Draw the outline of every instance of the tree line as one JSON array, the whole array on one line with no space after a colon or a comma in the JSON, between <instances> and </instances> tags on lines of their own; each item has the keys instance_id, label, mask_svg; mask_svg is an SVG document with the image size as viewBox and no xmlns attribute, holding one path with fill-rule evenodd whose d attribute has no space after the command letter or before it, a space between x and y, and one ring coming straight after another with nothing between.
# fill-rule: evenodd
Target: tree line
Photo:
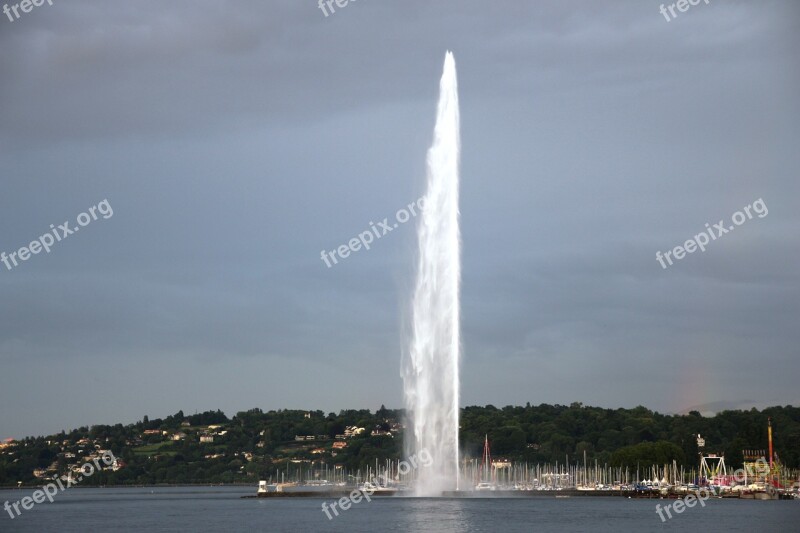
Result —
<instances>
[{"instance_id":1,"label":"tree line","mask_svg":"<svg viewBox=\"0 0 800 533\"><path fill-rule=\"evenodd\" d=\"M0 452L0 486L41 483L33 474L35 469L55 468L59 475L96 449L110 449L126 466L116 471L102 471L83 481L81 485L103 485L213 483L253 483L259 479L279 479L280 475L311 477L327 466L332 470L336 464L352 472L403 457L402 431L396 431L404 419L404 411L382 408L375 410L344 410L334 414L318 411L250 409L229 418L220 410L186 416L182 411L162 419L145 417L133 424L97 425L46 436L26 438ZM677 463L690 469L698 464L697 434L702 435L707 453L724 453L729 467L741 467L743 449L767 449L767 418L773 419L774 447L783 465L794 469L800 465L800 408L789 406L746 410L724 411L708 418L695 411L682 415L663 415L643 407L609 409L574 403L570 405L471 406L461 409L460 449L464 455L480 459L485 438L489 439L493 457L532 463L596 462L602 465L629 466ZM346 439L347 447L334 449L333 444L350 426L363 427L364 432ZM199 434L214 433L214 443L200 443ZM297 436L315 437L311 441L296 441ZM182 440L172 440L177 432L186 434Z\"/></svg>"}]
</instances>

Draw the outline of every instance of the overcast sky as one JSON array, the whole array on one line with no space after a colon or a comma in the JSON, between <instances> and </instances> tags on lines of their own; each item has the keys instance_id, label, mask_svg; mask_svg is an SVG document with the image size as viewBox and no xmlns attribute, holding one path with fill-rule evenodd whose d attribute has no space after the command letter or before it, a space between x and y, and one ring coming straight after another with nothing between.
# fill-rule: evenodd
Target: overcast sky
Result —
<instances>
[{"instance_id":1,"label":"overcast sky","mask_svg":"<svg viewBox=\"0 0 800 533\"><path fill-rule=\"evenodd\" d=\"M414 261L415 227L411 221L328 269L321 257L424 193L425 155L431 136L444 51L454 50L459 76L462 136L461 215L463 244L462 405L581 402L608 407L644 406L666 412L799 403L800 349L800 243L798 206L800 155L800 4L794 1L705 1L667 22L656 1L589 1L357 0L326 17L314 1L57 1L0 21L0 248L8 255L107 198L114 215L96 220L12 269L0 265L0 438L46 434L83 425L123 422L221 408L229 415L252 407L318 409L402 407L400 357ZM769 215L752 219L664 270L655 255L669 250L761 198Z\"/></svg>"}]
</instances>

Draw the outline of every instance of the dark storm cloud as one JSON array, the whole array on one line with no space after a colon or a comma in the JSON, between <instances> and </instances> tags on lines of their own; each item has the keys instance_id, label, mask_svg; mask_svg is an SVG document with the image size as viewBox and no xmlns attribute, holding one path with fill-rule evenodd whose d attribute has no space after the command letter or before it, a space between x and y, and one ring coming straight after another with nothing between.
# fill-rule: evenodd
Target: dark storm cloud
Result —
<instances>
[{"instance_id":1,"label":"dark storm cloud","mask_svg":"<svg viewBox=\"0 0 800 533\"><path fill-rule=\"evenodd\" d=\"M797 181L799 8L794 2L714 2L697 6L667 23L652 2L355 2L326 18L312 2L54 2L11 22L0 19L0 251L12 252L107 197L116 213L9 272L0 264L0 401L0 437L200 409L375 407L401 404L399 365L402 320L413 265L414 229L410 222L328 270L318 254L332 249L420 196L443 52L455 50L462 108L463 403L583 402L610 406L642 404L671 412L689 407L797 402L790 394L798 371ZM654 258L761 197L770 214L747 224L664 271ZM753 393L751 368L769 376L770 386Z\"/></svg>"}]
</instances>

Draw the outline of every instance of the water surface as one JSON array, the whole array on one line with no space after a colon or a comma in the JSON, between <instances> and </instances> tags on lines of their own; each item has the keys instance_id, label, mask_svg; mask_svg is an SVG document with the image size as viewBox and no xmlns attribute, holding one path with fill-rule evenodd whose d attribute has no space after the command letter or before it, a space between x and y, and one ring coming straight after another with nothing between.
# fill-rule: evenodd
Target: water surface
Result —
<instances>
[{"instance_id":1,"label":"water surface","mask_svg":"<svg viewBox=\"0 0 800 533\"><path fill-rule=\"evenodd\" d=\"M480 499L375 498L370 502L363 501L329 521L321 509L323 498L242 499L255 491L246 487L171 487L167 488L120 488L94 489L72 488L57 495L53 504L46 501L12 520L5 511L0 518L0 531L39 532L43 531L94 532L146 531L153 532L202 531L294 532L325 531L359 533L419 531L450 532L604 532L619 531L790 532L800 531L800 501L709 500L705 508L696 506L662 523L655 511L655 505L671 503L666 500L639 500L613 497ZM29 490L0 490L0 501L15 501L33 492Z\"/></svg>"}]
</instances>

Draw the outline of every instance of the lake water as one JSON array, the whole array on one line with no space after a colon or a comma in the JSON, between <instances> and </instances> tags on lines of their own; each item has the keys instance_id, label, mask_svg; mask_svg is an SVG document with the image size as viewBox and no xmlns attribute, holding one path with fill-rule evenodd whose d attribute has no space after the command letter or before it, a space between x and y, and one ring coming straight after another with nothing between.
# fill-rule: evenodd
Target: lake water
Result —
<instances>
[{"instance_id":1,"label":"lake water","mask_svg":"<svg viewBox=\"0 0 800 533\"><path fill-rule=\"evenodd\" d=\"M458 499L373 498L371 502L361 501L331 520L321 511L322 498L241 499L245 495L253 495L255 487L171 487L167 488L118 488L96 489L71 488L56 495L53 504L45 501L12 520L5 510L0 518L0 531L40 532L45 531L82 532L115 532L128 531L173 532L182 531L277 532L339 531L352 533L384 531L457 532L604 532L619 531L792 532L800 532L800 501L709 500L704 508L697 505L662 523L655 511L656 504L667 505L669 500L641 500L613 497ZM31 489L0 491L0 505L7 500L13 502L33 493Z\"/></svg>"}]
</instances>

